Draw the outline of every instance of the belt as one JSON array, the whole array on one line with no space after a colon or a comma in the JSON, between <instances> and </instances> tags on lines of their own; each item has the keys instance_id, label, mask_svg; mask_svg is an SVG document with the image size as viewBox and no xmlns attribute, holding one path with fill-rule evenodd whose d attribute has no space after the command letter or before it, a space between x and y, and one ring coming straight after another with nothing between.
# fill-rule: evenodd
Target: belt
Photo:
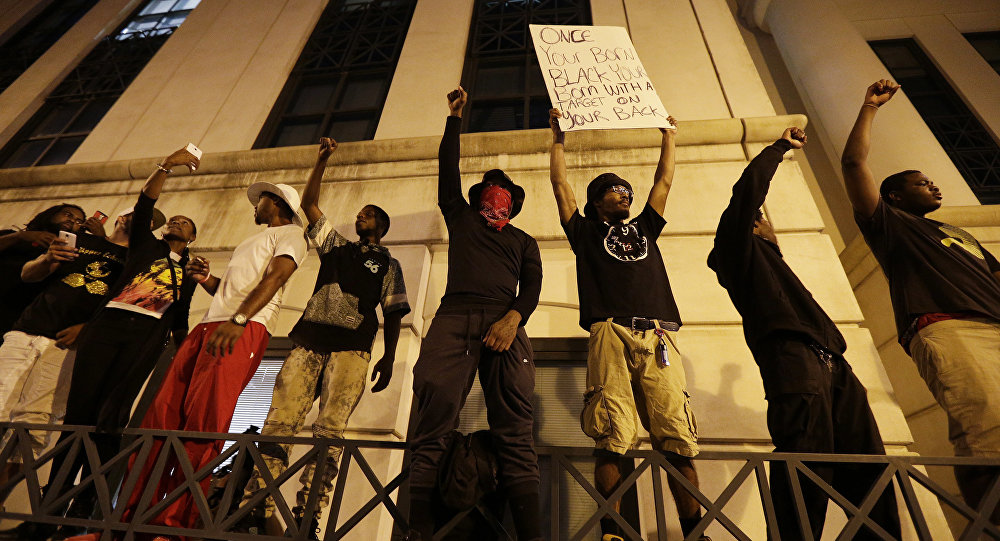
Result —
<instances>
[{"instance_id":1,"label":"belt","mask_svg":"<svg viewBox=\"0 0 1000 541\"><path fill-rule=\"evenodd\" d=\"M661 329L669 331L675 331L679 330L679 324L674 322L670 322L653 318L635 317L617 317L610 319L613 323L629 328L634 331L642 331L654 329L658 325Z\"/></svg>"}]
</instances>

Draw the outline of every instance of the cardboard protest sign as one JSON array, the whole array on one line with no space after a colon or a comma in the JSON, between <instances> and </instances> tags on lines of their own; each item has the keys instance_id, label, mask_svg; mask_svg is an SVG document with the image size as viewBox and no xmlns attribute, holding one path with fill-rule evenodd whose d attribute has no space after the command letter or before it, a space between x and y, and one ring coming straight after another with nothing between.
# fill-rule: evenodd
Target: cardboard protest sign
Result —
<instances>
[{"instance_id":1,"label":"cardboard protest sign","mask_svg":"<svg viewBox=\"0 0 1000 541\"><path fill-rule=\"evenodd\" d=\"M541 71L553 106L563 113L560 125L564 131L625 128L668 127L667 114L624 28L605 26L529 25Z\"/></svg>"}]
</instances>

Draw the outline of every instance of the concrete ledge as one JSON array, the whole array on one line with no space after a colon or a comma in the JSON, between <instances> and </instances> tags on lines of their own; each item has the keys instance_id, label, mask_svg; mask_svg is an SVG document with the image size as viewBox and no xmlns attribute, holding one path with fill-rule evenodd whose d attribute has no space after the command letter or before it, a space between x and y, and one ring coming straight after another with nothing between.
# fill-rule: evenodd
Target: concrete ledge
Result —
<instances>
[{"instance_id":1,"label":"concrete ledge","mask_svg":"<svg viewBox=\"0 0 1000 541\"><path fill-rule=\"evenodd\" d=\"M0 170L0 189L116 181L146 178L161 156L122 161L63 165ZM758 143L770 143L789 125L805 126L807 120L804 115L778 115L780 116L679 122L678 147ZM300 169L311 167L315 159L314 145L301 146L204 154L202 166L194 176ZM350 165L436 159L440 136L343 143L329 160L330 167ZM462 158L489 156L547 153L551 140L549 129L537 129L501 132L462 134ZM600 149L605 151L659 148L660 136L656 129L633 129L629 130L602 130L575 132L569 135L570 146L579 149ZM176 176L188 175L187 170L177 170Z\"/></svg>"},{"instance_id":2,"label":"concrete ledge","mask_svg":"<svg viewBox=\"0 0 1000 541\"><path fill-rule=\"evenodd\" d=\"M975 206L945 206L927 216L930 218L964 228L969 227L1000 227L1000 205L977 205Z\"/></svg>"}]
</instances>

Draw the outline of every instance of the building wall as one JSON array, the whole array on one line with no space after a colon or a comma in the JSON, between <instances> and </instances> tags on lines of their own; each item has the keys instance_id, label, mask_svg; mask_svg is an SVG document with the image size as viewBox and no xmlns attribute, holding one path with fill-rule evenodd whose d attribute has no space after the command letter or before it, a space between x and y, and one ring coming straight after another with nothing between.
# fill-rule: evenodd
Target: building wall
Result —
<instances>
[{"instance_id":1,"label":"building wall","mask_svg":"<svg viewBox=\"0 0 1000 541\"><path fill-rule=\"evenodd\" d=\"M801 40L803 54L798 55L772 33L778 30L767 25L769 18L792 4L783 0L764 2L730 0L730 8L742 17L741 31L777 111L808 111L812 123L806 133L822 145L812 145L805 151L815 175L806 177L822 208L829 209L828 232L843 242L836 247L865 317L863 324L871 333L915 441L914 450L924 455L947 456L954 453L947 439L947 418L927 389L912 362L897 342L886 279L858 232L839 170L839 157L867 84L889 74L867 47L867 41L913 37L989 132L1000 142L997 119L1000 114L1000 77L961 34L1000 30L1000 2L995 0L911 1L876 1L842 0L826 3L826 13L833 12L832 20L851 29L839 32L835 39L845 43L837 55L821 54ZM919 144L938 146L907 102L897 103L906 94L906 87L876 119L872 150L874 175L879 178L906 167L936 172L931 176L942 188L946 207L932 216L967 229L996 254L997 222L994 206L981 206L970 193L946 156L916 151ZM802 80L801 66L813 66L817 73L829 74L821 84L840 85L833 90L844 93L844 99L823 94L817 85ZM931 471L932 478L958 493L950 471ZM821 42L832 25L802 25ZM798 63L799 73L788 65ZM902 132L902 137L893 138L893 132ZM918 129L900 129L904 124ZM814 0L800 2L808 7ZM965 522L956 518L955 527Z\"/></svg>"},{"instance_id":2,"label":"building wall","mask_svg":"<svg viewBox=\"0 0 1000 541\"><path fill-rule=\"evenodd\" d=\"M810 145L780 166L766 209L790 263L849 339L848 357L866 387L890 453L912 452L913 432L941 431L942 420L912 414L928 403L883 329L892 322L885 300L863 286L878 279L877 271L863 274L844 256L857 249L837 164L841 129L823 101L810 96L775 37L740 20L739 5L723 0L654 3L637 0L591 0L594 25L626 26L668 110L681 121L676 179L666 211L668 225L659 241L686 325L679 337L705 448L770 450L764 419L765 404L757 370L743 342L738 315L705 263L718 217L728 200L730 187L750 158L790 125L806 125L806 117L777 114L809 112ZM201 234L195 247L221 270L235 244L255 230L243 191L254 181L286 182L301 189L316 152L312 147L249 150L326 1L322 0L258 0L251 11L241 0L204 0L131 85L66 166L0 171L0 225L23 222L55 201L70 200L108 213L130 205L155 161L191 140L207 151L197 175L176 174L168 182L160 207L166 212L182 212L197 220ZM399 440L404 438L412 393L410 370L444 287L448 238L435 203L436 150L447 112L444 96L461 78L473 2L419 0L374 140L341 145L326 173L321 206L344 229L363 202L376 202L393 216L393 227L386 241L402 263L413 310L406 318L397 356L399 367L388 390L365 396L351 422L350 436ZM528 323L529 336L580 337L573 257L559 225L548 181L547 132L538 130L463 135L463 176L467 186L489 168L502 167L527 189L527 202L516 223L540 240L545 273L540 307ZM139 0L103 0L0 97L0 145L22 127L51 88L88 52L102 32L118 25ZM862 40L877 29L911 27L960 61L969 60L950 32L940 33L941 16L964 29L991 19L996 1L934 2L879 3L874 15L845 0L832 6ZM589 178L609 169L635 182L639 209L655 165L660 137L653 129L569 134L567 158L576 193L582 195ZM311 293L318 260L311 256L288 285L278 335L286 334ZM740 518L754 540L764 535L759 510L745 502ZM957 74L987 89L968 94L988 106L1000 92L989 93L991 78L966 72ZM403 457L385 452L374 460L379 475L397 472ZM385 513L366 522L366 532L385 538L389 522ZM727 471L702 471L704 486L722 488ZM856 112L864 89L845 93L844 107ZM197 294L191 323L208 305L208 296ZM365 494L360 479L351 478L348 494ZM947 449L919 444L915 450L948 455ZM715 526L708 533L726 538ZM816 62L833 58L828 50ZM0 14L11 1L0 0Z\"/></svg>"},{"instance_id":3,"label":"building wall","mask_svg":"<svg viewBox=\"0 0 1000 541\"><path fill-rule=\"evenodd\" d=\"M747 156L757 152L788 124L805 124L804 116L686 122L680 124L677 173L666 213L669 224L659 241L685 322L680 342L704 449L769 449L763 394L756 367L744 343L738 316L705 264L718 216L727 203L731 184L746 164ZM320 205L342 230L350 228L350 219L362 203L375 200L393 216L393 229L385 239L403 266L414 311L404 319L397 371L388 390L364 398L351 422L350 436L402 440L412 396L409 372L444 287L447 264L446 232L434 202L437 136L417 138L343 144L330 161ZM837 254L809 197L796 156L780 167L766 209L790 263L848 337L852 364L866 386L890 453L907 453L911 438L868 331L858 327L862 316L850 293L847 276L837 270ZM500 164L527 190L526 204L516 223L540 240L545 273L540 306L527 325L530 337L580 337L573 257L562 233L547 179L548 133L536 131L463 135L463 184L473 184L485 170ZM200 235L195 248L221 270L234 244L256 230L244 188L259 179L289 183L300 190L314 156L312 147L296 148L206 154L198 174L171 177L159 205L168 214L183 212L199 224ZM53 200L79 200L88 210L121 208L135 196L155 157L122 162L65 166L0 172L5 199L0 205L0 214L20 223ZM576 193L584 193L586 183L600 171L611 169L634 181L637 191L636 209L642 204L657 158L659 135L652 129L617 133L591 132L569 134L567 162ZM292 277L283 300L283 310L276 335L287 333L309 296L318 261L314 256ZM755 538L764 531L759 511L747 501L735 519ZM389 475L401 460L400 456L371 456L379 475ZM707 487L728 483L727 470L703 469L702 476ZM197 321L210 299L199 292L193 306L192 323ZM388 528L387 517L369 519L372 533ZM360 479L349 478L349 494L365 494ZM368 499L345 501L345 510ZM447 113L442 99L439 120Z\"/></svg>"}]
</instances>

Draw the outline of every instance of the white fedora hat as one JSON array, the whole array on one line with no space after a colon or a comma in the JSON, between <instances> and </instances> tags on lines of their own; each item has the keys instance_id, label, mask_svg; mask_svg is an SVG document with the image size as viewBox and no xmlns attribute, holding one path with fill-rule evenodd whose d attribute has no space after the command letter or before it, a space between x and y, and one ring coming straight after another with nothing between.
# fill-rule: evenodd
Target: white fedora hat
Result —
<instances>
[{"instance_id":1,"label":"white fedora hat","mask_svg":"<svg viewBox=\"0 0 1000 541\"><path fill-rule=\"evenodd\" d=\"M267 182L258 182L253 184L248 188L247 193L248 198L251 203L256 206L262 193L266 192L274 195L282 199L291 209L293 213L293 223L302 227L303 223L299 215L300 207L300 197L296 190L290 186L285 184L275 184Z\"/></svg>"},{"instance_id":2,"label":"white fedora hat","mask_svg":"<svg viewBox=\"0 0 1000 541\"><path fill-rule=\"evenodd\" d=\"M166 222L166 218L162 211L154 207L152 214L152 219L151 230L154 231L162 227ZM134 213L134 206L122 210L117 213L112 221L112 226L117 220L117 219L123 216Z\"/></svg>"}]
</instances>

